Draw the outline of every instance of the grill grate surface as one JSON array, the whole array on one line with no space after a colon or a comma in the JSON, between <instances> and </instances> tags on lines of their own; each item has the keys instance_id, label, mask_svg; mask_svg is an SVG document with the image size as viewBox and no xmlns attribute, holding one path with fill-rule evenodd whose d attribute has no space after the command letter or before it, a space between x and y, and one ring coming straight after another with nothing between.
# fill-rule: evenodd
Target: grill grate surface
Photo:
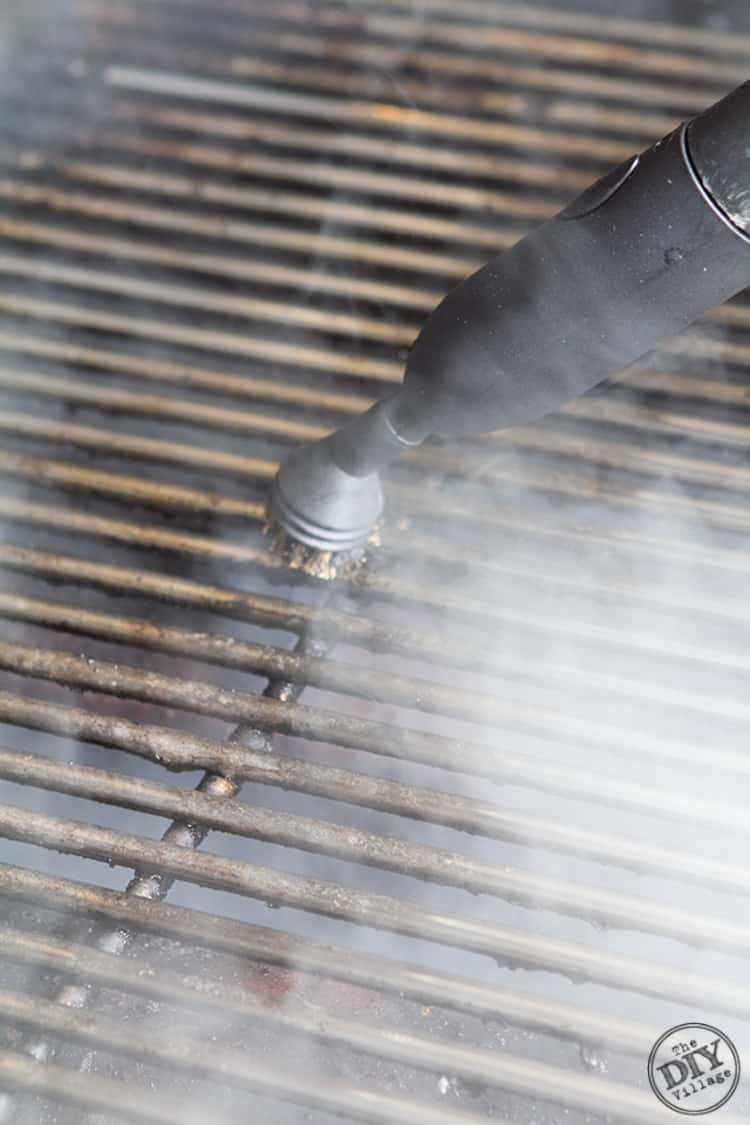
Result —
<instances>
[{"instance_id":1,"label":"grill grate surface","mask_svg":"<svg viewBox=\"0 0 750 1125\"><path fill-rule=\"evenodd\" d=\"M748 818L748 554L750 304L741 296L623 377L535 427L418 452L391 471L385 541L361 576L328 589L285 570L262 537L265 490L289 444L322 436L395 383L421 319L456 280L550 214L602 172L748 76L750 33L743 10L720 16L697 3L597 5L387 0L124 0L45 0L34 7L10 0L0 16L2 127L0 182L0 859L0 1120L33 1123L356 1121L467 1125L663 1121L644 1074L649 1047L667 1027L691 1018L720 1024L743 1050L750 1045ZM746 1120L750 1101L741 1088L722 1120Z\"/></svg>"}]
</instances>

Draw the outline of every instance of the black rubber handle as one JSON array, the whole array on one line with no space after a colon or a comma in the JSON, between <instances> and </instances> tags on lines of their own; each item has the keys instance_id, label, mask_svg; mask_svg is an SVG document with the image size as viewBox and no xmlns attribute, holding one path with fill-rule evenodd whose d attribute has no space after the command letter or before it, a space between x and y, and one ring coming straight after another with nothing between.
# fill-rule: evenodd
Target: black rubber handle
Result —
<instances>
[{"instance_id":1,"label":"black rubber handle","mask_svg":"<svg viewBox=\"0 0 750 1125\"><path fill-rule=\"evenodd\" d=\"M414 441L432 434L450 438L530 422L554 410L637 360L653 347L750 284L750 135L750 82L703 115L611 173L551 221L496 258L452 291L428 319L410 354L404 388L386 407L395 431Z\"/></svg>"}]
</instances>

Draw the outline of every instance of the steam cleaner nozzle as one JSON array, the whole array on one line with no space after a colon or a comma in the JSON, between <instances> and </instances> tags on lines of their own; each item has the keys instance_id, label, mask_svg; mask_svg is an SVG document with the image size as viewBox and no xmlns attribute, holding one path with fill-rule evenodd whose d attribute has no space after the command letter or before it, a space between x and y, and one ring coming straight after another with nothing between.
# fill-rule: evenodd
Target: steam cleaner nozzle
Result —
<instances>
[{"instance_id":1,"label":"steam cleaner nozzle","mask_svg":"<svg viewBox=\"0 0 750 1125\"><path fill-rule=\"evenodd\" d=\"M410 352L402 388L332 436L292 452L283 463L273 485L268 513L291 539L316 550L343 552L364 544L382 514L383 500L378 470L402 452L419 445L427 436L460 437L533 422L633 363L659 343L750 284L750 83L746 83L706 112L602 178L563 211L456 287L429 317Z\"/></svg>"}]
</instances>

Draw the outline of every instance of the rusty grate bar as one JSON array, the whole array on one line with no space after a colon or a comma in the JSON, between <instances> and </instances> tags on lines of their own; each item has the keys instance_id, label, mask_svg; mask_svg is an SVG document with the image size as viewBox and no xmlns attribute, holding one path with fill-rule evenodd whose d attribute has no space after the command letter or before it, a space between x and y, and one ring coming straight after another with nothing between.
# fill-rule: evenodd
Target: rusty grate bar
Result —
<instances>
[{"instance_id":1,"label":"rusty grate bar","mask_svg":"<svg viewBox=\"0 0 750 1125\"><path fill-rule=\"evenodd\" d=\"M0 567L46 578L56 577L72 585L80 584L119 594L135 594L169 604L203 610L219 616L299 633L308 624L313 623L318 635L329 636L379 652L396 652L459 668L500 672L528 666L519 659L491 652L486 645L478 644L483 633L457 632L449 653L426 630L403 623L384 625L371 617L305 605L296 601L253 594L243 590L197 582L133 567L117 567L67 554L47 552L5 543L0 544ZM556 596L572 598L586 593L620 600L626 605L690 614L692 618L725 625L748 619L739 606L660 589L650 597L644 590L626 582L592 584L557 574L553 580L544 570L527 566L522 570L511 561L499 563L497 573L516 580L526 578L534 589L540 578ZM533 665L554 678L556 666L537 659ZM614 680L601 673L600 686L614 685ZM688 658L688 653L669 649L670 656ZM574 676L574 669L565 668L565 676ZM690 697L697 702L696 692Z\"/></svg>"},{"instance_id":2,"label":"rusty grate bar","mask_svg":"<svg viewBox=\"0 0 750 1125\"><path fill-rule=\"evenodd\" d=\"M503 775L502 753L492 752L486 743L454 740L309 706L262 697L247 692L224 690L198 679L189 681L152 671L145 672L133 666L101 660L91 664L87 659L55 650L0 641L0 668L25 676L125 698L135 699L291 735L350 747L370 753L491 777ZM740 778L750 774L750 763L742 748L716 748L633 729L626 732L605 722L586 719L551 708L524 706L509 699L503 703L508 724L545 737L572 739L583 745L610 749L616 753L690 766L718 769Z\"/></svg>"},{"instance_id":3,"label":"rusty grate bar","mask_svg":"<svg viewBox=\"0 0 750 1125\"><path fill-rule=\"evenodd\" d=\"M140 525L74 510L22 501L6 500L0 497L0 514L25 523L74 532L135 546L174 551L181 555L220 560L278 570L281 563L269 551L242 543L215 539L186 532L178 532L150 525ZM608 651L631 649L644 655L661 654L689 667L714 664L731 671L743 671L746 663L740 654L696 647L599 626L592 626L573 618L548 620L545 625L557 634L574 636L578 642L604 647ZM537 614L525 614L491 606L483 599L474 599L423 583L416 585L381 575L371 575L362 580L363 585L388 599L401 598L408 601L413 597L425 605L451 609L458 614L486 623L489 618L510 627L541 628L544 618ZM540 533L543 538L590 541L591 535L579 536L574 533L550 533L529 522L514 520L509 526ZM681 564L686 560L677 546L671 553L665 546L637 543L637 554L651 553L659 560L670 557ZM742 556L725 554L718 557L728 572L744 573L748 567ZM716 564L717 552L698 554L698 561ZM631 545L623 534L615 541L626 549ZM611 549L612 540L602 537L600 543ZM499 579L505 572L501 565L496 572Z\"/></svg>"},{"instance_id":4,"label":"rusty grate bar","mask_svg":"<svg viewBox=\"0 0 750 1125\"><path fill-rule=\"evenodd\" d=\"M24 931L6 930L0 937L0 952L14 962L42 967L73 976L80 975L83 963L87 979L104 987L166 1003L173 1007L215 1011L229 1019L237 1018L271 1030L332 1043L345 1043L364 1053L435 1071L459 1070L463 1079L502 1085L507 1079L496 1053L489 1051L464 1051L454 1056L454 1046L404 1032L392 1033L387 1028L375 1027L332 1016L327 1010L308 1004L300 1010L271 1009L261 1001L249 996L237 997L236 991L212 980L210 988L201 989L169 972L156 974L139 971L138 963L91 951L88 946L67 944L63 947L30 936ZM614 1020L608 1034L622 1033L625 1049L640 1054L649 1050L659 1029L624 1020Z\"/></svg>"},{"instance_id":5,"label":"rusty grate bar","mask_svg":"<svg viewBox=\"0 0 750 1125\"><path fill-rule=\"evenodd\" d=\"M334 884L226 858L217 854L191 851L181 846L9 806L0 806L0 827L4 837L119 866L139 868L147 854L162 879L183 881L357 924L515 963L571 972L574 963L581 978L601 983L609 981L610 965L601 963L586 947L540 939L475 920L446 917L384 895L365 894ZM748 956L748 926L724 920L718 921L644 900L625 901L621 896L591 889L571 888L572 903L563 883L544 888L532 900L528 889L537 881L531 876L514 880L506 873L506 886L513 885L504 897L527 906L547 905L559 913L573 913L599 923L677 938L688 945Z\"/></svg>"},{"instance_id":6,"label":"rusty grate bar","mask_svg":"<svg viewBox=\"0 0 750 1125\"><path fill-rule=\"evenodd\" d=\"M330 432L330 427L182 399L96 387L85 382L0 368L0 388L18 395L85 406L102 412L191 423L203 428L300 440L316 440ZM628 441L606 442L584 436L520 429L507 434L490 436L484 440L570 458L578 473L577 461L656 476L668 471L673 478L689 483L741 492L750 490L750 475L743 467L661 451L644 451ZM107 430L48 421L7 410L2 424L7 430L53 442L101 449L105 453L159 460L235 475L267 480L274 474L278 463L195 446L120 434ZM748 440L747 425L655 410L621 401L604 402L584 400L565 409L565 417L615 424L646 433L686 438L711 445L744 447ZM501 481L517 480L549 490L564 491L559 473L553 480L524 466L523 472L505 466L484 468L482 478ZM471 460L427 448L404 462L413 466L457 467L458 472L470 470ZM373 400L352 396L350 401L342 397L341 407L346 415L366 409ZM691 499L688 503L710 515L730 506ZM597 495L611 503L624 502L627 496L599 486ZM648 492L642 487L635 498L641 505L648 501ZM325 398L317 404L338 410L339 403L326 403ZM569 475L568 491L575 487L577 476ZM588 483L584 476L576 487L583 491ZM419 495L405 494L418 506ZM734 522L741 520L741 512L733 513ZM676 500L658 499L673 506Z\"/></svg>"},{"instance_id":7,"label":"rusty grate bar","mask_svg":"<svg viewBox=\"0 0 750 1125\"><path fill-rule=\"evenodd\" d=\"M157 902L169 893L174 879L149 863L148 870L134 865L136 874L126 888L125 895ZM205 822L182 816L180 810L162 836L162 842L167 845L196 850L201 847L211 828ZM207 770L195 790L197 796L226 800L235 797L239 792L241 783L218 772ZM272 750L272 740L264 731L240 725L229 740L240 746L267 753ZM120 957L134 940L134 933L122 927L99 934L97 948ZM80 984L69 984L61 989L56 998L57 1003L67 1008L80 1009L89 1004L92 994L90 981ZM262 697L287 703L297 698L303 688L280 678L270 678ZM298 638L297 650L300 654L312 651L321 655L325 648L321 643L308 641L303 631ZM26 1046L28 1051L36 1060L46 1060L49 1056L49 1045L42 1040ZM8 1104L0 1104L0 1117L7 1117Z\"/></svg>"},{"instance_id":8,"label":"rusty grate bar","mask_svg":"<svg viewBox=\"0 0 750 1125\"><path fill-rule=\"evenodd\" d=\"M573 851L588 840L600 856L617 854L622 865L648 866L648 849L613 844L604 837L570 829L544 838L545 824L539 817L516 820L519 827L515 837L504 813L489 803L472 801L454 794L446 795L336 768L254 752L244 746L240 754L229 744L148 724L138 724L44 702L1 693L0 715L5 720L30 729L77 737L101 746L113 746L174 770L205 769L242 780L320 796L432 822L463 831L504 839L506 829L517 842L552 842L555 848ZM581 776L580 772L545 761L536 762L516 753L505 752L497 769L504 780L563 795L576 795L613 807L645 812L663 819L681 821L713 830L719 815L717 804L693 794L660 793L624 780ZM727 829L741 838L748 830L743 808L722 802L720 818Z\"/></svg>"},{"instance_id":9,"label":"rusty grate bar","mask_svg":"<svg viewBox=\"0 0 750 1125\"><path fill-rule=\"evenodd\" d=\"M198 846L210 829L306 851L319 853L444 885L461 887L474 893L496 896L537 909L549 909L597 920L600 924L677 935L689 943L709 944L709 940L696 936L702 931L686 925L685 913L672 915L650 900L641 906L637 900L620 896L469 858L454 852L301 817L225 804L236 792L236 784L203 786L193 795L158 783L129 779L98 769L54 763L45 758L0 748L0 776L7 780L161 816L172 816L181 823L194 826L186 846ZM674 874L698 875L698 881L730 888L739 896L750 893L747 877L740 867L685 854ZM183 836L175 832L164 839L179 843Z\"/></svg>"},{"instance_id":10,"label":"rusty grate bar","mask_svg":"<svg viewBox=\"0 0 750 1125\"><path fill-rule=\"evenodd\" d=\"M482 693L463 687L459 691L423 678L396 675L360 668L346 662L292 654L288 650L244 642L235 637L157 626L144 619L97 613L65 604L0 593L0 617L55 628L69 633L109 640L147 650L177 654L211 664L283 679L365 699L371 699L496 727L508 719L507 685L497 685L496 694ZM673 711L726 720L725 735L734 729L737 736L750 716L750 710L741 702L708 696L702 697L689 690L651 688L646 685L593 677L603 692L657 702L667 715ZM522 660L509 664L505 671L524 668ZM560 680L568 683L576 678L561 671ZM527 668L534 671L535 661L528 661ZM584 675L578 678L584 683L592 681Z\"/></svg>"},{"instance_id":11,"label":"rusty grate bar","mask_svg":"<svg viewBox=\"0 0 750 1125\"><path fill-rule=\"evenodd\" d=\"M549 1030L595 1044L609 1042L615 1027L608 1017L569 1005L561 1008L550 1001L419 966L360 952L356 959L342 955L341 949L225 918L219 926L215 917L181 907L123 897L115 892L0 864L0 886L4 895L47 906L77 916L95 916L118 922L125 921L140 929L281 966L288 966L388 992L403 993L429 1003L466 1010L490 1017L499 1013L517 1013L521 1025ZM684 1001L684 976L679 969L597 951L596 960L610 969L609 982L646 995ZM750 991L740 984L693 973L690 980L697 1001L745 1019L750 1009Z\"/></svg>"},{"instance_id":12,"label":"rusty grate bar","mask_svg":"<svg viewBox=\"0 0 750 1125\"><path fill-rule=\"evenodd\" d=\"M3 452L0 456L0 473L23 477L76 491L113 497L125 503L135 503L171 512L211 515L263 525L265 518L265 503L224 495L220 492L156 483L128 474L101 471L50 458ZM124 436L96 428L41 421L8 411L2 429L31 438L63 443L108 453L149 458L186 467L205 468L267 482L274 467L272 462L228 456L215 451ZM488 482L525 484L540 490L578 498L597 498L610 506L638 509L656 505L688 518L740 534L747 530L748 518L741 506L679 497L665 500L659 490L601 487L595 479L557 473L552 482L545 471L486 468L481 475ZM656 473L673 469L675 478L741 492L750 491L750 473L742 466L717 465L684 458L654 454L644 457L643 469ZM541 439L519 435L510 443L521 448L566 453L581 451L582 442L564 437ZM499 517L448 502L442 506L443 513L479 526L497 526ZM411 488L394 489L395 498L410 506L416 515L434 514L434 502ZM628 469L635 464L636 445L619 453L600 443L602 466ZM432 458L427 453L420 461L450 470L451 460L439 454ZM414 536L403 537L404 548L420 554L424 547ZM598 447L582 443L592 462Z\"/></svg>"}]
</instances>

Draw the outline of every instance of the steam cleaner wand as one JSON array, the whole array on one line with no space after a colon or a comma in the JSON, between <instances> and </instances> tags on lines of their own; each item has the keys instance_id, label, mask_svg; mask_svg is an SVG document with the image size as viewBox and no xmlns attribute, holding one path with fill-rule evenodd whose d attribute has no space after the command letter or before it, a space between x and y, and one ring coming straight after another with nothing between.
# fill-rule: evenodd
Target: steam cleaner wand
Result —
<instances>
[{"instance_id":1,"label":"steam cleaner wand","mask_svg":"<svg viewBox=\"0 0 750 1125\"><path fill-rule=\"evenodd\" d=\"M293 542L318 552L348 552L365 544L382 513L383 497L378 470L403 452L419 446L427 437L456 438L536 421L637 360L656 345L750 284L750 81L699 116L601 179L552 219L457 286L431 314L411 350L402 387L331 436L293 451L284 461L272 486L268 516Z\"/></svg>"}]
</instances>

